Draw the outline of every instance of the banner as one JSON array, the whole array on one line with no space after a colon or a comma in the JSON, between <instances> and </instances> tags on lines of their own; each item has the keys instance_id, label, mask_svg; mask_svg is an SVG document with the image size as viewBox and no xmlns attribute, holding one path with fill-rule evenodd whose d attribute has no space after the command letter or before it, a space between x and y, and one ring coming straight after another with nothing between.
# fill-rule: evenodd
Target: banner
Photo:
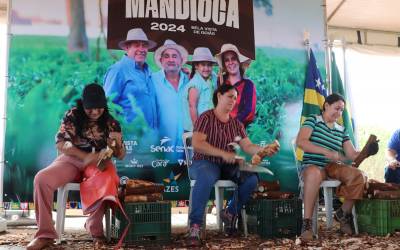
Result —
<instances>
[{"instance_id":1,"label":"banner","mask_svg":"<svg viewBox=\"0 0 400 250\"><path fill-rule=\"evenodd\" d=\"M127 31L134 27L142 27L148 36L161 47L167 38L173 40L193 54L193 48L199 45L209 47L213 56L220 51L222 43L233 43L243 55L254 59L244 73L243 78L253 83L256 89L247 92L254 102L250 107L252 120L247 124L246 132L251 141L262 146L277 140L282 144L279 154L263 162L275 175L261 175L260 179L279 180L282 191L298 191L298 179L290 142L298 132L304 92L305 72L308 62L304 46L302 32L308 30L312 38L310 43L318 62L324 62L324 11L321 0L253 0L253 4L247 0L199 0L107 1L87 0L83 1L23 0L13 0L9 62L6 139L4 184L5 202L32 201L34 175L52 163L57 155L54 137L59 129L61 120L68 109L75 105L85 85L92 82L105 86L105 77L109 69L124 58L125 50L107 50L106 34L113 39L112 48L121 40L125 40ZM109 109L113 116L120 121L127 153L124 161L115 160L119 177L139 178L164 184L164 200L188 200L190 188L186 162L181 144L183 110L187 105L183 98L187 82L182 83L182 88L174 94L172 87L161 81L155 81L156 100L160 108L154 116L158 119L165 118L169 125L160 127L149 123L143 111L147 106L141 104L151 99L144 95L134 96L137 85L127 91L132 110L138 115L128 122L120 115L123 110L121 105L112 102L113 96L108 97ZM148 73L144 77L155 79L164 73L153 52L148 52L146 58ZM164 30L166 24L185 25L185 31L151 30L151 22L157 22ZM192 26L203 27L215 27L215 34L194 34ZM138 7L137 18L126 17L126 4ZM238 22L233 20L233 13L226 12L238 4ZM173 127L179 127L179 132L172 136L163 132ZM195 2L197 10L197 20L191 20L193 12L191 7ZM177 13L185 13L190 15L187 19L177 19ZM203 17L210 8L212 17L208 20ZM213 16L215 8L219 5L218 16ZM179 12L179 6L188 6L189 13L186 7ZM213 71L216 75L220 68L214 67ZM225 23L222 22L222 13L225 13ZM181 65L190 70L191 65ZM70 201L79 201L77 196ZM229 13L231 20L226 24ZM176 98L172 104L169 98ZM233 27L237 22L240 28ZM216 24L217 18L222 24Z\"/></svg>"},{"instance_id":2,"label":"banner","mask_svg":"<svg viewBox=\"0 0 400 250\"><path fill-rule=\"evenodd\" d=\"M233 43L240 48L242 53L251 59L255 59L253 8L252 0L136 0L109 0L108 5L108 24L107 47L110 49L119 49L118 42L125 38L128 31L133 28L142 28L150 39L156 41L164 41L167 39L171 39L183 46L191 53L196 47L208 45L213 54L218 53L222 45L226 43Z\"/></svg>"}]
</instances>

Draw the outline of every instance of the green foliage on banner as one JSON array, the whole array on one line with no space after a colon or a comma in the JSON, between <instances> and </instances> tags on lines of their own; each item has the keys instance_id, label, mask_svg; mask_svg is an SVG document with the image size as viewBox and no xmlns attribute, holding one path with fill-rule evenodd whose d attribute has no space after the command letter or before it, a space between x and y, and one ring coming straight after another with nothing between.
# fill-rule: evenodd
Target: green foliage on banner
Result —
<instances>
[{"instance_id":1,"label":"green foliage on banner","mask_svg":"<svg viewBox=\"0 0 400 250\"><path fill-rule=\"evenodd\" d=\"M294 61L286 57L277 58L277 57L272 58L268 56L263 49L257 49L256 54L256 59L246 73L249 78L255 83L257 90L257 101L256 110L257 114L256 119L250 126L248 130L251 141L258 142L261 138L266 141L270 142L279 137L283 119L285 114L284 103L301 100L303 93L303 87L305 67L304 63Z\"/></svg>"}]
</instances>

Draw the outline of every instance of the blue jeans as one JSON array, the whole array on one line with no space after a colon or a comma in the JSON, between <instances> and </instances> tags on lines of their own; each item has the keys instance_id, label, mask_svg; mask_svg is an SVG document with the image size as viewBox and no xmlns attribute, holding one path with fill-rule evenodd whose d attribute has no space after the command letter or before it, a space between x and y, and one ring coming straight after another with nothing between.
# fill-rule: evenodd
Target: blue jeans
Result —
<instances>
[{"instance_id":1,"label":"blue jeans","mask_svg":"<svg viewBox=\"0 0 400 250\"><path fill-rule=\"evenodd\" d=\"M388 183L395 183L400 184L400 168L395 168L394 170L388 167L386 167L385 170L385 176L384 174L385 182Z\"/></svg>"},{"instance_id":2,"label":"blue jeans","mask_svg":"<svg viewBox=\"0 0 400 250\"><path fill-rule=\"evenodd\" d=\"M232 166L221 164L217 164L207 160L195 160L189 168L188 171L190 178L196 181L192 191L192 202L191 211L189 215L190 225L196 224L201 225L203 224L203 216L207 202L216 181L220 179L225 179L224 169L228 168L232 168ZM228 212L235 215L249 199L252 193L256 187L258 182L258 178L256 174L250 174L240 180L238 187L238 200L236 200L236 195L234 195L228 203Z\"/></svg>"}]
</instances>

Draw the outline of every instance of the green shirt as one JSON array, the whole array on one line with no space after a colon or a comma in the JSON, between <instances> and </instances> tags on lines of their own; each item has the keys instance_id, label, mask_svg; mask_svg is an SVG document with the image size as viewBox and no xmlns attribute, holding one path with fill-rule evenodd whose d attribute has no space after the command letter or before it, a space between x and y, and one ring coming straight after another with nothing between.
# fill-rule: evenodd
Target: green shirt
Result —
<instances>
[{"instance_id":1,"label":"green shirt","mask_svg":"<svg viewBox=\"0 0 400 250\"><path fill-rule=\"evenodd\" d=\"M302 127L307 127L312 129L312 133L309 139L311 143L324 148L341 153L344 153L343 146L344 142L350 139L348 133L346 132L344 127L336 123L335 122L332 129L328 127L324 121L323 122L322 116L316 116L314 115L307 118L303 123ZM314 153L304 152L303 159L303 165L316 165L322 167L326 167L324 166L331 161L322 154L318 154Z\"/></svg>"}]
</instances>

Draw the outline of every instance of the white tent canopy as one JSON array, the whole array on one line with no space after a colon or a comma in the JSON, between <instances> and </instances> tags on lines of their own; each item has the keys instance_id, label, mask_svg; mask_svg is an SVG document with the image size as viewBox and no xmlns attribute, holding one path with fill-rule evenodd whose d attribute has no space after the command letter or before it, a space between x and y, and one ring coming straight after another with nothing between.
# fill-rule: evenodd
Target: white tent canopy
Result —
<instances>
[{"instance_id":1,"label":"white tent canopy","mask_svg":"<svg viewBox=\"0 0 400 250\"><path fill-rule=\"evenodd\" d=\"M400 19L399 15L400 5L400 0L326 0L326 11L328 30L328 36L329 40L340 40L345 41L348 43L357 43L360 39L362 44L373 45L395 46L399 46L400 28ZM359 31L359 35L357 35L357 31Z\"/></svg>"}]
</instances>

